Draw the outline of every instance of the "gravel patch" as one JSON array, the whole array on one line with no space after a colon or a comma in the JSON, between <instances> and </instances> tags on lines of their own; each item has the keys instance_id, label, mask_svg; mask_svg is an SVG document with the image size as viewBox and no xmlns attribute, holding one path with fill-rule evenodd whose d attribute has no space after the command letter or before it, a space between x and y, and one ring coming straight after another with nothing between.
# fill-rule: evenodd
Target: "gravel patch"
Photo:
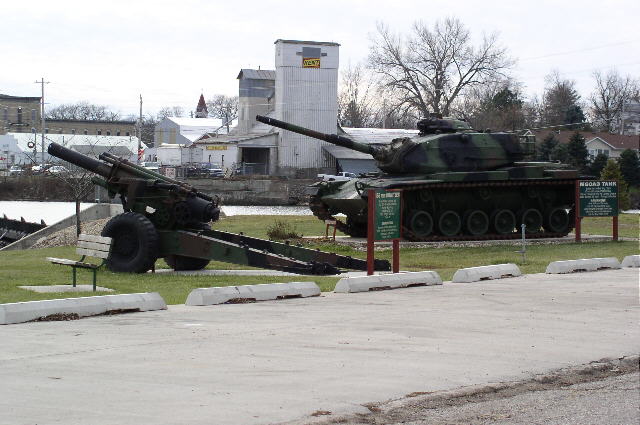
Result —
<instances>
[{"instance_id":1,"label":"gravel patch","mask_svg":"<svg viewBox=\"0 0 640 425\"><path fill-rule=\"evenodd\" d=\"M68 227L41 239L36 242L31 248L35 249L74 245L77 243L76 228L74 224L73 226ZM82 225L82 233L93 235L100 235L103 228L110 218L106 218L93 221L83 222Z\"/></svg>"}]
</instances>

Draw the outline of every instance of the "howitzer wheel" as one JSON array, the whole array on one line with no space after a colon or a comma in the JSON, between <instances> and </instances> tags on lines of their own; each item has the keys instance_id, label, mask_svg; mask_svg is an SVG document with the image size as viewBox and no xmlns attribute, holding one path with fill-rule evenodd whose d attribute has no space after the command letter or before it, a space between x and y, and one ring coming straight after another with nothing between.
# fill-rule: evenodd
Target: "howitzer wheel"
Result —
<instances>
[{"instance_id":1,"label":"howitzer wheel","mask_svg":"<svg viewBox=\"0 0 640 425\"><path fill-rule=\"evenodd\" d=\"M159 250L159 235L151 221L142 214L131 212L125 212L114 217L107 223L101 233L102 236L111 237L113 240L110 254L106 261L106 265L111 271L118 272L143 273L152 268L157 258Z\"/></svg>"}]
</instances>

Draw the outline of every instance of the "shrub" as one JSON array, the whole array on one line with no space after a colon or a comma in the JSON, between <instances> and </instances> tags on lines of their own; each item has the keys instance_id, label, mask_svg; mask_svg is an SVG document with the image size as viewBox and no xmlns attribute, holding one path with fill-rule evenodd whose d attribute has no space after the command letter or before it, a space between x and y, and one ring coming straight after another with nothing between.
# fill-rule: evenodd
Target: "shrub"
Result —
<instances>
[{"instance_id":1,"label":"shrub","mask_svg":"<svg viewBox=\"0 0 640 425\"><path fill-rule=\"evenodd\" d=\"M267 234L269 238L274 240L297 239L303 236L298 234L295 227L289 223L283 220L275 220L267 229Z\"/></svg>"}]
</instances>

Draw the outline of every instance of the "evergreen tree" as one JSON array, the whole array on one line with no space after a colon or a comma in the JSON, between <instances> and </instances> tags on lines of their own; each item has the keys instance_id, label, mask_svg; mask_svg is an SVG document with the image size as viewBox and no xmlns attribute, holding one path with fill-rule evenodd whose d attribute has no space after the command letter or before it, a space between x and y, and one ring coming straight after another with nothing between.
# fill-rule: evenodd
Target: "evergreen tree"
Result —
<instances>
[{"instance_id":1,"label":"evergreen tree","mask_svg":"<svg viewBox=\"0 0 640 425\"><path fill-rule=\"evenodd\" d=\"M537 159L544 161L549 161L552 152L554 148L558 145L559 141L555 137L554 133L551 133L545 137L545 138L538 148L538 152Z\"/></svg>"},{"instance_id":2,"label":"evergreen tree","mask_svg":"<svg viewBox=\"0 0 640 425\"><path fill-rule=\"evenodd\" d=\"M620 170L618 163L614 159L609 159L606 165L602 171L600 176L600 180L614 180L618 182L619 206L619 210L625 210L630 208L630 201L627 184L624 179Z\"/></svg>"},{"instance_id":3,"label":"evergreen tree","mask_svg":"<svg viewBox=\"0 0 640 425\"><path fill-rule=\"evenodd\" d=\"M572 137L567 145L568 160L569 164L575 166L579 171L583 172L588 171L586 166L588 162L588 151L585 144L585 138L580 134L582 133L576 131Z\"/></svg>"},{"instance_id":4,"label":"evergreen tree","mask_svg":"<svg viewBox=\"0 0 640 425\"><path fill-rule=\"evenodd\" d=\"M549 159L553 161L558 161L562 163L568 163L569 157L567 145L558 143L553 149L550 154Z\"/></svg>"},{"instance_id":5,"label":"evergreen tree","mask_svg":"<svg viewBox=\"0 0 640 425\"><path fill-rule=\"evenodd\" d=\"M609 158L605 154L599 153L590 164L588 168L589 168L589 175L596 177L599 177L602 171L606 165Z\"/></svg>"},{"instance_id":6,"label":"evergreen tree","mask_svg":"<svg viewBox=\"0 0 640 425\"><path fill-rule=\"evenodd\" d=\"M630 186L636 186L640 185L640 160L636 151L629 149L625 149L621 154L619 160L619 165L622 175L626 181Z\"/></svg>"}]
</instances>

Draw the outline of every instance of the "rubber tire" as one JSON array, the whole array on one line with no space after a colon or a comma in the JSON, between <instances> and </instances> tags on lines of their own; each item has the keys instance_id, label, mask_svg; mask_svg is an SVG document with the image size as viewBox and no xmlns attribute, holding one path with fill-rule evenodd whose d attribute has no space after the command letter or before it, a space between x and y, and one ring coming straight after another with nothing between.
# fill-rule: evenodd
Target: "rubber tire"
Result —
<instances>
[{"instance_id":1,"label":"rubber tire","mask_svg":"<svg viewBox=\"0 0 640 425\"><path fill-rule=\"evenodd\" d=\"M116 216L109 220L103 229L100 235L113 238L110 256L106 260L107 267L114 272L144 273L153 267L158 256L160 242L158 232L150 220L142 214L131 212L126 212Z\"/></svg>"},{"instance_id":2,"label":"rubber tire","mask_svg":"<svg viewBox=\"0 0 640 425\"><path fill-rule=\"evenodd\" d=\"M444 236L450 237L457 235L460 231L462 227L462 222L460 218L459 214L452 210L448 210L443 212L438 219L438 229L440 233ZM456 221L449 223L455 225L451 229L447 231L447 233L443 232L443 220L445 217L449 217L454 220L457 220L457 224Z\"/></svg>"},{"instance_id":3,"label":"rubber tire","mask_svg":"<svg viewBox=\"0 0 640 425\"><path fill-rule=\"evenodd\" d=\"M492 213L491 222L493 231L498 234L504 235L513 233L517 223L515 214L511 211L507 209L500 209L502 210L497 210ZM509 218L508 219L512 224L509 231L506 231L508 224L504 223L504 217L499 217L505 215ZM501 218L501 223L496 224L499 218Z\"/></svg>"},{"instance_id":4,"label":"rubber tire","mask_svg":"<svg viewBox=\"0 0 640 425\"><path fill-rule=\"evenodd\" d=\"M534 208L520 210L518 217L518 223L519 227L524 221L527 225L525 229L525 233L530 234L540 233L543 223L543 215L539 210ZM532 218L536 218L534 222L535 226L528 225L532 222ZM526 221L530 223L526 223Z\"/></svg>"},{"instance_id":5,"label":"rubber tire","mask_svg":"<svg viewBox=\"0 0 640 425\"><path fill-rule=\"evenodd\" d=\"M192 257L183 256L179 255L169 255L164 258L165 262L173 269L177 271L202 270L208 265L211 260Z\"/></svg>"},{"instance_id":6,"label":"rubber tire","mask_svg":"<svg viewBox=\"0 0 640 425\"><path fill-rule=\"evenodd\" d=\"M487 214L481 210L470 210L465 212L463 221L466 234L474 236L480 236L486 234L489 228L490 223L489 218ZM478 220L484 220L480 229L476 229L472 231L472 227L474 227L474 225L478 225ZM474 219L475 223L472 223L472 219Z\"/></svg>"},{"instance_id":7,"label":"rubber tire","mask_svg":"<svg viewBox=\"0 0 640 425\"><path fill-rule=\"evenodd\" d=\"M547 232L558 233L568 233L570 225L570 220L569 215L565 209L560 207L556 207L549 210L545 212L544 219L543 227ZM553 220L551 216L555 216Z\"/></svg>"},{"instance_id":8,"label":"rubber tire","mask_svg":"<svg viewBox=\"0 0 640 425\"><path fill-rule=\"evenodd\" d=\"M428 236L432 234L434 228L434 224L432 216L427 211L412 211L409 218L408 223L408 227L415 236L419 238L423 238ZM422 229L426 227L426 230Z\"/></svg>"}]
</instances>

